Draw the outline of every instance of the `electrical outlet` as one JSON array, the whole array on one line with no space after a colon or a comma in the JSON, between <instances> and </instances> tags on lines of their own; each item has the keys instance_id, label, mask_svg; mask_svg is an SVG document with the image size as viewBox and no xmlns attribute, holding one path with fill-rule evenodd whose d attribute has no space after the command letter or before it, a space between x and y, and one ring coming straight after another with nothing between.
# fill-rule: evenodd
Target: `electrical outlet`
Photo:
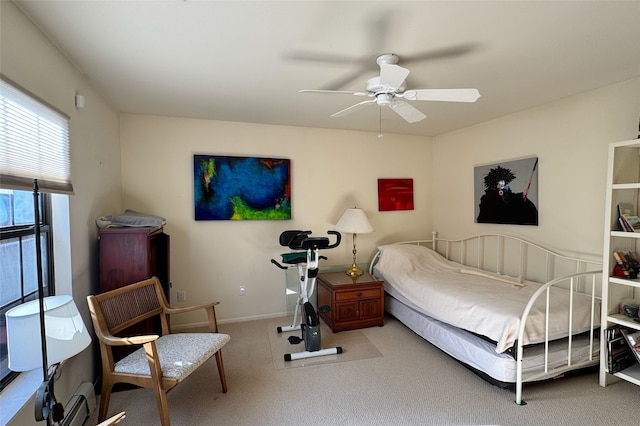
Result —
<instances>
[{"instance_id":1,"label":"electrical outlet","mask_svg":"<svg viewBox=\"0 0 640 426\"><path fill-rule=\"evenodd\" d=\"M241 296L245 296L246 294L246 286L240 286L239 291L239 295Z\"/></svg>"},{"instance_id":2,"label":"electrical outlet","mask_svg":"<svg viewBox=\"0 0 640 426\"><path fill-rule=\"evenodd\" d=\"M186 292L184 291L177 291L177 302L185 302L186 300Z\"/></svg>"}]
</instances>

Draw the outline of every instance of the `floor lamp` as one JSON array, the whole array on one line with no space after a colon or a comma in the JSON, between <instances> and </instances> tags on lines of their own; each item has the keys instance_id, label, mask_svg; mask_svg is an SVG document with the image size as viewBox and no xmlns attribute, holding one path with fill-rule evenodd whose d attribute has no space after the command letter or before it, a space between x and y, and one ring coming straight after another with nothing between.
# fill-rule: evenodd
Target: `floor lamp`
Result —
<instances>
[{"instance_id":1,"label":"floor lamp","mask_svg":"<svg viewBox=\"0 0 640 426\"><path fill-rule=\"evenodd\" d=\"M345 271L346 275L350 276L354 282L364 273L357 265L356 261L357 247L356 249L357 234L369 233L374 231L364 211L355 207L346 210L334 228L340 232L353 234L353 247L352 251L353 255L353 262L350 268Z\"/></svg>"},{"instance_id":2,"label":"floor lamp","mask_svg":"<svg viewBox=\"0 0 640 426\"><path fill-rule=\"evenodd\" d=\"M34 370L40 367L43 372L43 382L36 393L35 410L36 421L46 420L48 426L64 419L63 405L56 401L54 393L54 383L57 370L63 361L79 353L92 342L88 331L71 296L67 295L44 297L44 289L42 273L40 234L39 193L37 180L34 180L34 212L38 291L38 299L17 306L6 312L7 341L8 349L8 366L11 371L21 372Z\"/></svg>"}]
</instances>

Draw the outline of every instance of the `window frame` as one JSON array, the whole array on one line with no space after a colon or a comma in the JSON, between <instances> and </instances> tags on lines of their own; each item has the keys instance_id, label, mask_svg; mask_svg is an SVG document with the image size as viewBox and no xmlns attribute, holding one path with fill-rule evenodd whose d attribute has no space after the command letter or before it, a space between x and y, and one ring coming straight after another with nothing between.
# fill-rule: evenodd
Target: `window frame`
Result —
<instances>
[{"instance_id":1,"label":"window frame","mask_svg":"<svg viewBox=\"0 0 640 426\"><path fill-rule=\"evenodd\" d=\"M14 82L0 72L0 188L16 191L31 191L38 194L40 246L42 257L42 271L43 297L55 294L54 253L53 212L58 202L54 202L54 194L73 194L73 186L71 181L69 116ZM0 245L8 238L19 238L19 255L20 267L18 272L21 287L16 300L3 301L0 318L0 347L3 357L6 350L6 320L4 314L8 309L29 300L39 298L38 290L29 285L26 292L24 282L31 284L33 279L30 275L36 268L37 256L27 259L30 253L23 251L24 239L36 234L36 225L32 219L30 223L18 225L11 224L0 227ZM9 370L5 363L7 359L0 359L0 391L6 388L12 378L19 376ZM15 213L14 199L8 207ZM65 259L65 253L61 251L61 256ZM9 262L16 261L12 257ZM33 209L33 201L30 205Z\"/></svg>"},{"instance_id":2,"label":"window frame","mask_svg":"<svg viewBox=\"0 0 640 426\"><path fill-rule=\"evenodd\" d=\"M39 193L40 227L42 258L44 297L55 294L55 284L53 242L52 209L51 195L47 193ZM24 268L21 261L20 273L21 277L21 288L19 297L0 307L0 337L4 343L5 348L0 355L0 392L21 373L10 371L7 364L6 342L5 313L10 309L21 304L38 298L38 290L25 292L24 285ZM21 240L26 237L35 236L35 221L27 224L0 227L0 245L4 240L17 238ZM5 283L0 280L0 284Z\"/></svg>"}]
</instances>

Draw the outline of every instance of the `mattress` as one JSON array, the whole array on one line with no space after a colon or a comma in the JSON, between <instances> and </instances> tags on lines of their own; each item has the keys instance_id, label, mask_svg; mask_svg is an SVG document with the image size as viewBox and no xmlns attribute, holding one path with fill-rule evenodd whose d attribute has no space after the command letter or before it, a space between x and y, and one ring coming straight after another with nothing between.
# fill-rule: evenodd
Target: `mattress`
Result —
<instances>
[{"instance_id":1,"label":"mattress","mask_svg":"<svg viewBox=\"0 0 640 426\"><path fill-rule=\"evenodd\" d=\"M511 278L473 269L448 260L432 250L421 246L401 244L380 247L380 256L375 268L375 275L384 279L386 288L395 296L401 296L433 319L487 338L494 342L493 352L504 353L515 344L523 311L532 294L543 284L528 281L520 282ZM569 311L571 292L561 288L552 287L550 291L549 314L549 340L561 339L568 336L570 331L577 334L590 330L592 318L597 327L599 319L599 306L595 306L596 315L592 315L592 300L590 296L573 293L573 308L570 328ZM536 301L528 317L523 342L524 346L545 341L546 298L542 297Z\"/></svg>"},{"instance_id":2,"label":"mattress","mask_svg":"<svg viewBox=\"0 0 640 426\"><path fill-rule=\"evenodd\" d=\"M417 307L400 295L386 287L385 302L385 310L420 336L452 357L498 382L505 383L516 383L517 375L517 364L514 358L508 353L496 353L494 344L478 336L428 316ZM523 382L539 380L552 377L553 373L547 377L543 374L545 361L544 344L525 348L523 363ZM589 336L576 336L572 339L571 348L572 365L583 363L594 365L598 364L599 344L597 338L591 347L589 343ZM568 339L561 339L550 343L548 366L548 371L566 365L568 353Z\"/></svg>"}]
</instances>

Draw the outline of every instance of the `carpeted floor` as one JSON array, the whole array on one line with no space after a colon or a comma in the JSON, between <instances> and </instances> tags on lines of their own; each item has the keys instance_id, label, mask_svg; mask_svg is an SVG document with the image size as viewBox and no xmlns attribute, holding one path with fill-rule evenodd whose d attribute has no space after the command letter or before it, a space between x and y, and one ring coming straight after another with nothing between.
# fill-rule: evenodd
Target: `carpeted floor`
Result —
<instances>
[{"instance_id":1,"label":"carpeted floor","mask_svg":"<svg viewBox=\"0 0 640 426\"><path fill-rule=\"evenodd\" d=\"M596 373L525 386L524 395L527 406L515 405L513 392L490 385L449 357L417 336L393 318L386 317L384 326L343 333L345 352L350 347L349 336L364 336L381 355L296 368L277 368L274 357L283 356L272 349L274 319L221 325L221 330L233 337L223 350L229 392L221 393L215 362L211 360L171 392L168 397L173 426L216 425L320 425L329 424L352 425L629 425L638 423L640 412L640 387L624 382L617 382L605 388L599 387ZM119 425L159 425L154 398L149 390L140 389L113 394L109 415L125 410L128 417ZM288 320L282 319L279 325L286 325Z\"/></svg>"}]
</instances>

